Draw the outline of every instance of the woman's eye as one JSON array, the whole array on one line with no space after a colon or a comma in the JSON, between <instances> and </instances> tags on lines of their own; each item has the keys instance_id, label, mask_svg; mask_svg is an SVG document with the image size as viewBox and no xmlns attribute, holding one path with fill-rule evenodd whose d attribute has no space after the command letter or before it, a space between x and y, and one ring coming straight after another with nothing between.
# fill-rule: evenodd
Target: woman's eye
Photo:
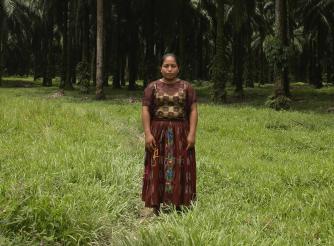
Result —
<instances>
[{"instance_id":1,"label":"woman's eye","mask_svg":"<svg viewBox=\"0 0 334 246\"><path fill-rule=\"evenodd\" d=\"M170 68L168 67L175 68L176 68L176 65L172 64L170 65L163 65L164 68Z\"/></svg>"}]
</instances>

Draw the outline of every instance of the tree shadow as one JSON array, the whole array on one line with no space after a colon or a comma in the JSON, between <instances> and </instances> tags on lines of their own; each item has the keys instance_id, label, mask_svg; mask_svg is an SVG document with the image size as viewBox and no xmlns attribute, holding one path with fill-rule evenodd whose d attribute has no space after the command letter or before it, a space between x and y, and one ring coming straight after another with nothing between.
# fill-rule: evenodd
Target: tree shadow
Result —
<instances>
[{"instance_id":1,"label":"tree shadow","mask_svg":"<svg viewBox=\"0 0 334 246\"><path fill-rule=\"evenodd\" d=\"M330 112L334 112L334 85L327 85L320 89L316 89L313 87L305 83L292 83L290 88L291 94L291 108L287 111L313 112L317 113L326 114ZM245 88L243 97L234 96L234 90L231 86L226 89L228 94L227 98L227 102L223 103L213 103L208 92L200 91L200 95L199 102L202 103L214 105L220 105L224 107L232 107L236 108L247 107L252 107L260 109L269 107L265 105L268 99L273 93L274 89L272 84L267 84L263 86L257 86L253 88Z\"/></svg>"},{"instance_id":2,"label":"tree shadow","mask_svg":"<svg viewBox=\"0 0 334 246\"><path fill-rule=\"evenodd\" d=\"M209 82L199 84L195 82L193 85L197 93L199 104L218 105L224 107L243 108L241 107L268 108L265 104L269 96L273 94L274 89L272 84L258 85L253 88L244 88L244 97L235 96L234 91L234 87L230 86L227 87L227 102L223 103L212 102L211 92L212 84ZM40 81L32 81L32 78L15 78L13 79L4 79L1 88L24 88L31 89L28 94L26 89L23 93L18 92L21 96L38 97L55 100L65 100L66 102L81 103L96 103L95 96L95 87L91 86L87 94L80 93L79 86L74 84L74 90L65 90L63 94L59 89L56 83L51 87L42 87ZM330 112L334 112L334 85L327 85L320 89L316 89L309 85L304 83L291 83L291 97L292 101L290 111L313 112L325 114ZM99 102L103 103L115 105L140 104L143 96L143 87L139 84L135 90L128 90L127 87L116 89L111 86L105 86L104 91L106 96L105 100Z\"/></svg>"},{"instance_id":3,"label":"tree shadow","mask_svg":"<svg viewBox=\"0 0 334 246\"><path fill-rule=\"evenodd\" d=\"M18 79L16 78L14 79L3 79L0 88L27 88L38 87L41 86L37 83L32 81L28 81L27 78Z\"/></svg>"}]
</instances>

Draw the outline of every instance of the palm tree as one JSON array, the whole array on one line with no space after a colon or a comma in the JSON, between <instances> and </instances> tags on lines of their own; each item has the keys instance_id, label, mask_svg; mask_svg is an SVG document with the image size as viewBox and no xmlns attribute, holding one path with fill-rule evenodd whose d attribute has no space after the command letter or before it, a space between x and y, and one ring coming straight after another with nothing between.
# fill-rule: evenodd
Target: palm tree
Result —
<instances>
[{"instance_id":1,"label":"palm tree","mask_svg":"<svg viewBox=\"0 0 334 246\"><path fill-rule=\"evenodd\" d=\"M275 27L276 27L275 31L276 38L279 42L281 50L284 50L288 45L288 37L287 8L287 0L276 0L275 5ZM288 73L286 64L277 64L275 74L275 89L274 93L276 98L283 96L290 96L289 88Z\"/></svg>"},{"instance_id":2,"label":"palm tree","mask_svg":"<svg viewBox=\"0 0 334 246\"><path fill-rule=\"evenodd\" d=\"M71 52L72 48L72 35L71 14L72 4L73 4L71 0L65 2L64 17L64 21L63 25L65 26L65 29L63 33L63 37L65 37L66 36L63 47L64 57L62 58L64 58L63 62L65 63L64 66L66 69L65 81L65 85L64 88L72 90L73 89L72 82L72 74L71 72L72 64L71 64L73 60Z\"/></svg>"},{"instance_id":3,"label":"palm tree","mask_svg":"<svg viewBox=\"0 0 334 246\"><path fill-rule=\"evenodd\" d=\"M145 0L145 3L142 5L146 7L147 12L142 12L143 14L143 34L145 41L144 62L145 66L144 77L144 86L145 86L151 81L156 78L157 68L156 64L156 60L154 50L155 30L156 16L155 9L155 5L156 5L154 0Z\"/></svg>"},{"instance_id":4,"label":"palm tree","mask_svg":"<svg viewBox=\"0 0 334 246\"><path fill-rule=\"evenodd\" d=\"M250 66L250 57L252 57L248 54L250 51L250 45L252 33L251 22L253 21L252 19L255 13L255 0L244 1L240 0L237 0L232 3L227 13L227 20L229 24L232 31L232 41L233 63L233 83L236 86L235 93L238 97L243 97L243 78L245 65ZM246 67L246 71L250 71L250 67ZM250 80L249 74L248 79ZM251 83L248 81L249 84L253 84Z\"/></svg>"},{"instance_id":5,"label":"palm tree","mask_svg":"<svg viewBox=\"0 0 334 246\"><path fill-rule=\"evenodd\" d=\"M334 22L334 1L330 0L300 0L296 2L300 6L297 10L297 15L301 19L304 29L304 34L306 38L307 48L309 64L308 66L309 76L309 82L317 88L322 88L322 70L324 70L324 66L321 64L328 63L330 59L326 58L326 53L331 53L329 48L325 48L333 46ZM326 60L327 59L327 62L323 62Z\"/></svg>"},{"instance_id":6,"label":"palm tree","mask_svg":"<svg viewBox=\"0 0 334 246\"><path fill-rule=\"evenodd\" d=\"M258 2L257 0L257 5L255 14L256 18L259 21L256 21L256 28L257 32L255 32L252 48L256 50L256 51L259 55L259 63L258 61L259 67L259 85L263 85L265 82L265 68L267 68L267 63L265 59L265 53L264 55L263 45L265 38L266 35L272 32L272 26L271 28L270 17L268 21L268 19L266 14L265 11L267 8L265 4L265 0L259 0Z\"/></svg>"},{"instance_id":7,"label":"palm tree","mask_svg":"<svg viewBox=\"0 0 334 246\"><path fill-rule=\"evenodd\" d=\"M216 48L215 53L214 62L212 66L212 80L214 84L213 87L213 93L214 100L223 102L226 101L226 80L227 76L226 75L225 64L226 66L225 57L226 41L224 36L225 14L224 4L225 0L217 0L217 18L216 41Z\"/></svg>"},{"instance_id":8,"label":"palm tree","mask_svg":"<svg viewBox=\"0 0 334 246\"><path fill-rule=\"evenodd\" d=\"M3 51L4 53L3 48L3 42L4 24L4 19L5 15L4 6L4 0L0 0L0 87L2 84L2 69Z\"/></svg>"},{"instance_id":9,"label":"palm tree","mask_svg":"<svg viewBox=\"0 0 334 246\"><path fill-rule=\"evenodd\" d=\"M0 86L2 82L3 66L3 58L7 44L7 38L10 31L16 39L21 39L28 36L27 33L32 31L29 24L30 15L33 13L30 10L29 5L26 1L14 0L0 0ZM15 28L15 30L11 30L11 28ZM18 30L23 30L20 32L16 31ZM25 41L21 40L26 43L27 41L26 39Z\"/></svg>"},{"instance_id":10,"label":"palm tree","mask_svg":"<svg viewBox=\"0 0 334 246\"><path fill-rule=\"evenodd\" d=\"M126 39L126 29L127 31L126 24L127 20L126 15L128 11L129 6L127 1L122 1L118 0L113 2L113 10L111 18L112 26L112 53L114 54L114 58L112 62L113 72L113 79L112 84L113 88L121 88L122 83L125 83L124 79L125 59L126 53L125 51L126 49L124 40Z\"/></svg>"},{"instance_id":11,"label":"palm tree","mask_svg":"<svg viewBox=\"0 0 334 246\"><path fill-rule=\"evenodd\" d=\"M97 0L97 34L96 55L96 99L99 100L104 99L105 97L103 90L103 37L104 33L103 10L103 0Z\"/></svg>"},{"instance_id":12,"label":"palm tree","mask_svg":"<svg viewBox=\"0 0 334 246\"><path fill-rule=\"evenodd\" d=\"M133 2L129 4L129 11L127 11L128 16L127 20L128 32L127 42L128 50L127 58L128 62L129 82L128 90L135 90L136 88L136 81L138 74L138 63L139 59L138 50L140 41L139 38L139 23L138 18L139 16L138 7L135 0L133 4Z\"/></svg>"},{"instance_id":13,"label":"palm tree","mask_svg":"<svg viewBox=\"0 0 334 246\"><path fill-rule=\"evenodd\" d=\"M41 1L42 5L42 14L41 18L42 24L42 33L44 34L42 40L42 50L44 51L43 64L44 69L43 70L43 80L42 85L45 86L52 86L52 82L53 72L52 64L54 52L53 51L53 45L54 31L53 33L54 28L54 24L55 16L54 17L55 9L55 4L54 6L55 1Z\"/></svg>"},{"instance_id":14,"label":"palm tree","mask_svg":"<svg viewBox=\"0 0 334 246\"><path fill-rule=\"evenodd\" d=\"M66 8L64 2L52 0L32 0L30 7L34 10L34 15L29 22L32 27L33 31L31 35L32 43L32 54L34 78L43 77L43 86L52 86L52 80L55 75L56 66L58 62L57 57L57 53L55 52L55 48L59 48L63 51L63 47L59 47L67 41L63 34L63 24L64 20L63 15ZM65 79L62 78L60 85L61 89L65 87Z\"/></svg>"}]
</instances>

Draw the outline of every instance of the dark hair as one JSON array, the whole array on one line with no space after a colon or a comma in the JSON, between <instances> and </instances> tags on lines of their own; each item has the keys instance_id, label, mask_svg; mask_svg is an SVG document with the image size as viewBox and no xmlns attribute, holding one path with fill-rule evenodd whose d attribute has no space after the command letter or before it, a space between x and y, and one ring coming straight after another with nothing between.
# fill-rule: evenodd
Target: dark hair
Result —
<instances>
[{"instance_id":1,"label":"dark hair","mask_svg":"<svg viewBox=\"0 0 334 246\"><path fill-rule=\"evenodd\" d=\"M179 66L179 62L177 56L173 53L167 53L163 55L161 59L160 65L161 67L166 58L171 56L172 57L175 59L177 65Z\"/></svg>"}]
</instances>

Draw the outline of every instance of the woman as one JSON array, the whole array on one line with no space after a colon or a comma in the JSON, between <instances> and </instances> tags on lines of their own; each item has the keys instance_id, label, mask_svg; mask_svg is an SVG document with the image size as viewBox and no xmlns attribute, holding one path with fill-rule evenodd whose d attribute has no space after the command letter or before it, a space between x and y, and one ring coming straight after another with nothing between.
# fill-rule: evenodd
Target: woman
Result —
<instances>
[{"instance_id":1,"label":"woman","mask_svg":"<svg viewBox=\"0 0 334 246\"><path fill-rule=\"evenodd\" d=\"M161 70L162 78L149 84L145 90L142 102L142 119L145 135L145 169L142 194L142 199L145 203L145 206L154 208L154 214L159 213L161 203L174 205L179 210L181 205L189 206L196 196L196 173L195 150L194 148L198 115L197 113L196 94L190 83L178 78L179 66L176 56L173 54L167 54L162 57L161 66Z\"/></svg>"}]
</instances>

